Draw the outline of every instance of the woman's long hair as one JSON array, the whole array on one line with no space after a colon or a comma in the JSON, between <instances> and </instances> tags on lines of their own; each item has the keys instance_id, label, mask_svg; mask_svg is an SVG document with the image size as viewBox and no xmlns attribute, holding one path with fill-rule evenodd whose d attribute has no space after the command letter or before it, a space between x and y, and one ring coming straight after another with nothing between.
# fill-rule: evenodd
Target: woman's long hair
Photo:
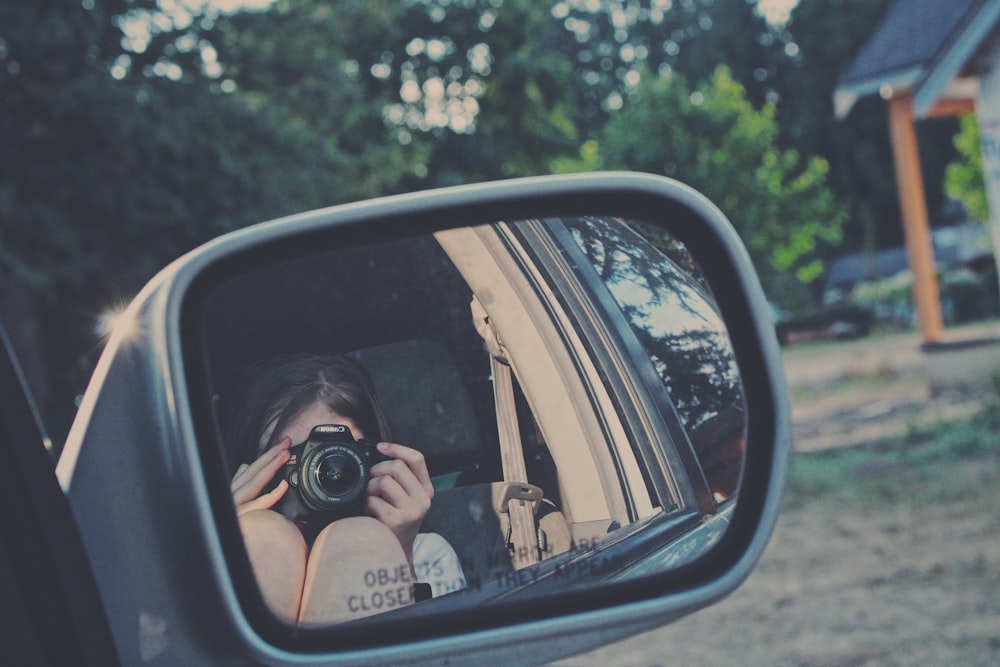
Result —
<instances>
[{"instance_id":1,"label":"woman's long hair","mask_svg":"<svg viewBox=\"0 0 1000 667\"><path fill-rule=\"evenodd\" d=\"M320 403L354 422L363 432L366 438L379 441L392 440L392 435L387 420L377 399L372 382L364 368L356 360L343 356L298 353L280 355L248 367L231 395L223 398L222 423L225 453L231 471L243 463L251 463L265 451L276 444L286 425L312 404Z\"/></svg>"}]
</instances>

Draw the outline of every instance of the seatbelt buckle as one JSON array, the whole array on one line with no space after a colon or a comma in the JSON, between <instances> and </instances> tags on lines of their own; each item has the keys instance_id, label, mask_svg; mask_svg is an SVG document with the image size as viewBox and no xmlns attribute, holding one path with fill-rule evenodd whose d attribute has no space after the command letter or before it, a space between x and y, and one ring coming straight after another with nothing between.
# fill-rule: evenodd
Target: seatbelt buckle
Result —
<instances>
[{"instance_id":1,"label":"seatbelt buckle","mask_svg":"<svg viewBox=\"0 0 1000 667\"><path fill-rule=\"evenodd\" d=\"M509 514L508 506L511 501L520 501L522 505L530 503L532 515L537 511L538 505L543 497L543 490L538 486L528 483L506 482L493 482L493 498L494 510L499 514Z\"/></svg>"}]
</instances>

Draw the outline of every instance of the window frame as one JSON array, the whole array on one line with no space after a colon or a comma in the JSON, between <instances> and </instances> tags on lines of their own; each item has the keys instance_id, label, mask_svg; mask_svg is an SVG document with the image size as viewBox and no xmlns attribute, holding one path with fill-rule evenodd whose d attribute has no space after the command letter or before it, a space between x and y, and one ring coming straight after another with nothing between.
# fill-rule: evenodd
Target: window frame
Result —
<instances>
[{"instance_id":1,"label":"window frame","mask_svg":"<svg viewBox=\"0 0 1000 667\"><path fill-rule=\"evenodd\" d=\"M614 369L603 373L602 379L615 404L621 423L626 425L629 441L649 477L652 489L665 512L675 505L679 508L697 508L702 514L715 514L716 503L684 424L664 384L649 361L649 356L605 284L559 217L532 221L519 231L533 254L535 262L545 270L553 292L562 295L562 306L571 316L593 362L599 369Z\"/></svg>"}]
</instances>

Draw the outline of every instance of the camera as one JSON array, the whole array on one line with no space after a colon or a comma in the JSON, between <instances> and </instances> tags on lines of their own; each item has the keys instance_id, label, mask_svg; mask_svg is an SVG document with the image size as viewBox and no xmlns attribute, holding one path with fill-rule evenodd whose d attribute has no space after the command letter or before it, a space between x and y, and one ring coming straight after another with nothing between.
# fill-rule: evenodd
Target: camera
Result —
<instances>
[{"instance_id":1,"label":"camera","mask_svg":"<svg viewBox=\"0 0 1000 667\"><path fill-rule=\"evenodd\" d=\"M328 424L315 426L305 442L291 447L289 460L278 472L268 488L273 488L283 479L287 480L290 488L273 508L301 526L317 529L337 519L360 515L364 509L365 493L370 476L371 467L379 462L391 459L378 452L374 441L364 439L355 441L349 428L343 425Z\"/></svg>"}]
</instances>

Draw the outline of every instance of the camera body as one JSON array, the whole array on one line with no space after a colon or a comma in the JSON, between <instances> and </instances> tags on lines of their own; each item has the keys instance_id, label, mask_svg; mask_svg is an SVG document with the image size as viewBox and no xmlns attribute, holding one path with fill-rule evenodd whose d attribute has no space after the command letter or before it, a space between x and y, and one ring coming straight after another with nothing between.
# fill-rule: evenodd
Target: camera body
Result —
<instances>
[{"instance_id":1,"label":"camera body","mask_svg":"<svg viewBox=\"0 0 1000 667\"><path fill-rule=\"evenodd\" d=\"M287 480L290 488L273 508L297 524L317 529L337 519L361 514L364 507L365 493L370 476L371 467L379 462L392 459L379 453L375 442L364 439L355 441L348 426L333 424L315 426L305 442L291 447L289 460L278 472L269 488L273 488L283 479Z\"/></svg>"}]
</instances>

